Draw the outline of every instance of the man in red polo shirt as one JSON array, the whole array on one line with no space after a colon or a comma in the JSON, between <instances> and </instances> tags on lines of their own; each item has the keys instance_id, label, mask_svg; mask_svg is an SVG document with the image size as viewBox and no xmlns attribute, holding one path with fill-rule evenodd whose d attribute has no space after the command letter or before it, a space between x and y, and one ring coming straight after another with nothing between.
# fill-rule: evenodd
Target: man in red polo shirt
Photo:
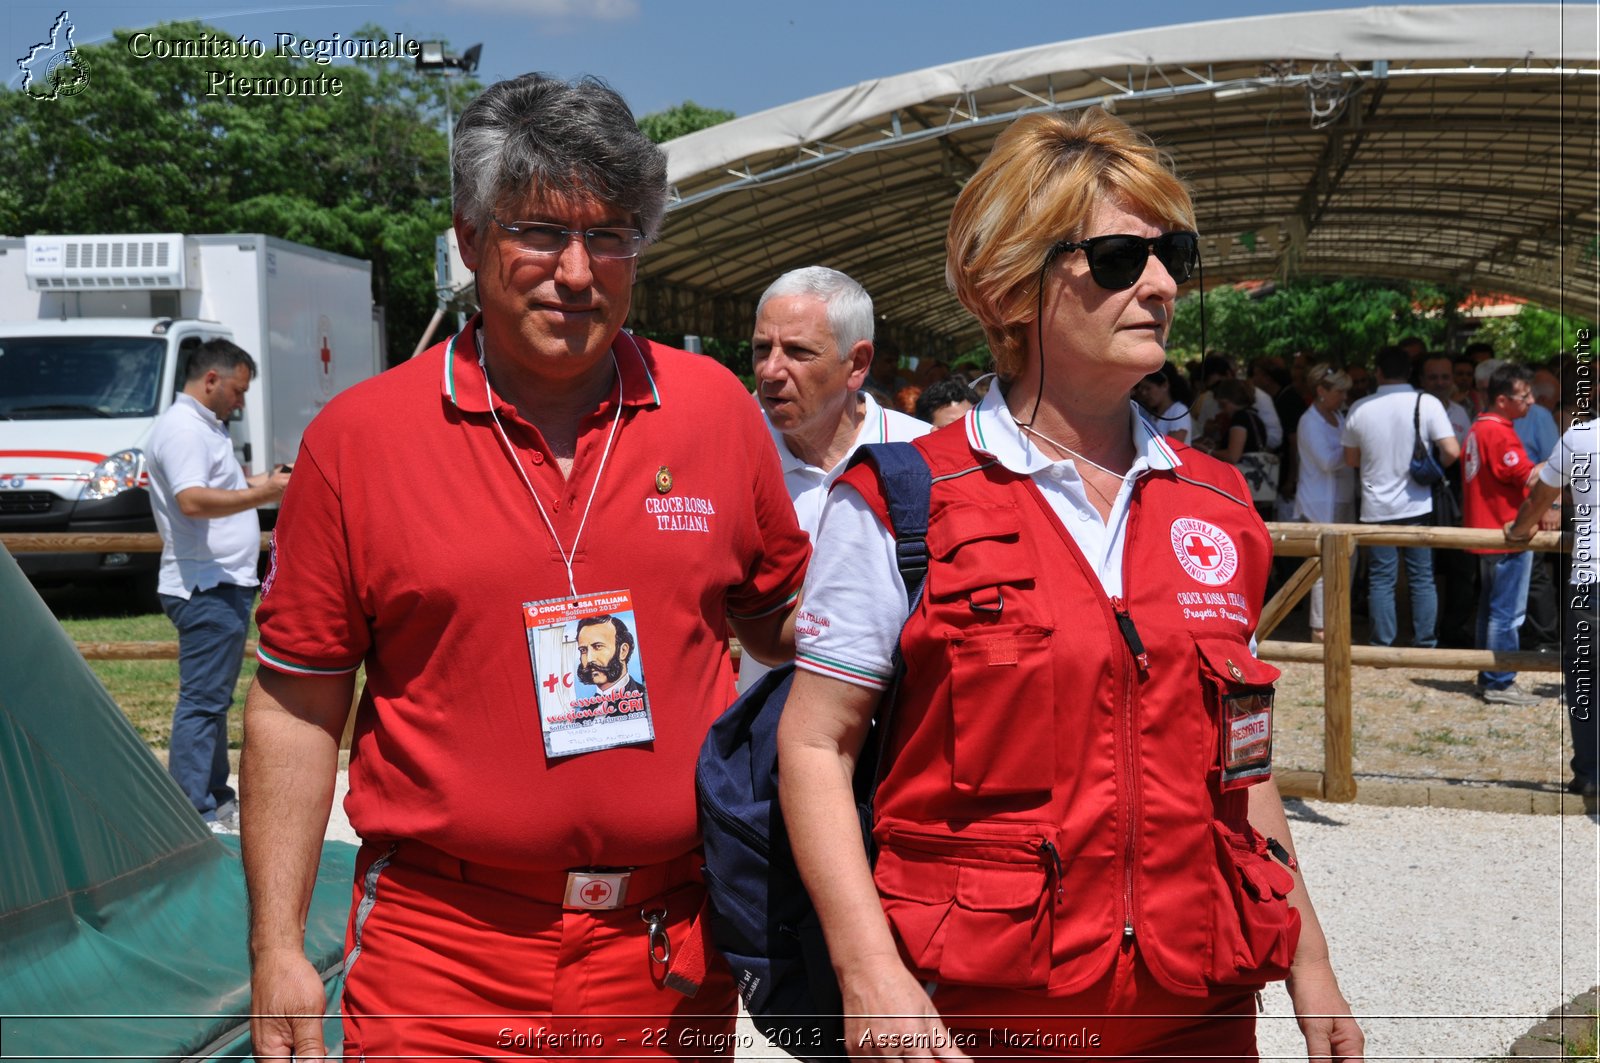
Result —
<instances>
[{"instance_id":1,"label":"man in red polo shirt","mask_svg":"<svg viewBox=\"0 0 1600 1063\"><path fill-rule=\"evenodd\" d=\"M1514 429L1514 423L1533 404L1532 372L1522 365L1504 363L1492 371L1486 388L1486 409L1472 423L1463 460L1463 526L1499 531L1514 519L1537 472ZM1479 557L1480 593L1478 603L1476 646L1481 649L1516 651L1519 647L1518 633L1523 623L1533 555L1525 551L1473 550ZM1480 671L1479 693L1486 702L1524 707L1540 703L1540 698L1517 685L1515 671Z\"/></svg>"},{"instance_id":2,"label":"man in red polo shirt","mask_svg":"<svg viewBox=\"0 0 1600 1063\"><path fill-rule=\"evenodd\" d=\"M259 614L262 666L247 703L243 785L257 1055L322 1055L319 1014L323 986L303 954L301 929L335 781L339 740L362 664L346 812L363 839L348 935L343 1006L346 1058L497 1055L722 1058L733 1046L734 987L720 957L700 954L703 904L692 768L708 724L733 697L729 632L760 659L781 659L792 653L792 607L809 553L758 410L733 375L713 362L623 332L639 248L658 233L665 204L665 163L617 94L592 79L569 84L532 75L494 85L464 111L454 137L455 225L464 261L475 273L482 312L446 343L334 400L307 431L275 537L274 561ZM585 641L609 628L611 643Z\"/></svg>"}]
</instances>

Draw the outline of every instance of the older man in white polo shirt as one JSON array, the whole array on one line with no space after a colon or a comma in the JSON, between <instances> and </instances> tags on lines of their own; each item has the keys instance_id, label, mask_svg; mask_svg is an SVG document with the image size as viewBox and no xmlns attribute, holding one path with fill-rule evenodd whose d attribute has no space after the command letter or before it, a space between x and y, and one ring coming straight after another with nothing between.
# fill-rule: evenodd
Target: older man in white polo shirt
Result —
<instances>
[{"instance_id":1,"label":"older man in white polo shirt","mask_svg":"<svg viewBox=\"0 0 1600 1063\"><path fill-rule=\"evenodd\" d=\"M199 346L188 360L182 391L154 424L147 449L153 513L163 542L158 589L163 608L179 631L180 683L169 744L169 770L202 817L218 832L237 830L237 806L234 791L228 786L227 717L240 668L257 581L260 529L256 508L280 499L290 478L284 469L247 478L235 455L225 421L241 408L256 367L252 357L230 341L216 338Z\"/></svg>"},{"instance_id":2,"label":"older man in white polo shirt","mask_svg":"<svg viewBox=\"0 0 1600 1063\"><path fill-rule=\"evenodd\" d=\"M882 407L863 387L874 356L874 315L871 297L855 280L838 271L817 265L787 272L771 284L758 301L751 351L759 399L780 457L786 486L801 527L814 539L826 495L857 447L871 443L909 441L931 431L930 424ZM748 656L740 665L739 690L747 689L767 670Z\"/></svg>"}]
</instances>

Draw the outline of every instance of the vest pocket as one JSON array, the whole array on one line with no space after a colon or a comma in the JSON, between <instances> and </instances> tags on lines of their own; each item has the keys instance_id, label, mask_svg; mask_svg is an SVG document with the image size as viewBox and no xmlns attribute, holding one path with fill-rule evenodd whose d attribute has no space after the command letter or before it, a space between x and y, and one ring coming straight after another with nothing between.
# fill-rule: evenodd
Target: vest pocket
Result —
<instances>
[{"instance_id":1,"label":"vest pocket","mask_svg":"<svg viewBox=\"0 0 1600 1063\"><path fill-rule=\"evenodd\" d=\"M1246 823L1242 832L1213 821L1223 892L1218 904L1209 980L1216 985L1257 985L1287 977L1299 936L1300 916L1286 900L1294 885L1293 875L1269 855L1265 838Z\"/></svg>"},{"instance_id":2,"label":"vest pocket","mask_svg":"<svg viewBox=\"0 0 1600 1063\"><path fill-rule=\"evenodd\" d=\"M1270 778L1273 737L1274 683L1281 674L1277 668L1256 658L1242 639L1196 638L1196 644L1209 713L1216 729L1215 751L1210 757L1207 773L1215 773L1221 791L1241 789Z\"/></svg>"},{"instance_id":3,"label":"vest pocket","mask_svg":"<svg viewBox=\"0 0 1600 1063\"><path fill-rule=\"evenodd\" d=\"M953 785L957 791L986 797L1048 791L1055 780L1055 703L1051 629L1032 625L1017 625L949 639L948 648L951 683L951 712L954 733L952 759Z\"/></svg>"},{"instance_id":4,"label":"vest pocket","mask_svg":"<svg viewBox=\"0 0 1600 1063\"><path fill-rule=\"evenodd\" d=\"M923 980L1001 988L1044 989L1049 982L1053 900L1060 881L1052 829L1023 823L1005 837L952 834L892 827L881 835L875 878L888 922L911 969Z\"/></svg>"}]
</instances>

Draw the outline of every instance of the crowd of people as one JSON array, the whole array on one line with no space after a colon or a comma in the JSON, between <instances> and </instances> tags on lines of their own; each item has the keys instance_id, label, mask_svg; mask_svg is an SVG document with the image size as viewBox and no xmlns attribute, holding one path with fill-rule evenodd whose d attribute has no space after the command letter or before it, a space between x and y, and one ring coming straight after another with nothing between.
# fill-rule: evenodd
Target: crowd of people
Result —
<instances>
[{"instance_id":1,"label":"crowd of people","mask_svg":"<svg viewBox=\"0 0 1600 1063\"><path fill-rule=\"evenodd\" d=\"M1304 352L1287 359L1267 355L1245 363L1214 353L1180 371L1170 364L1147 377L1133 394L1170 435L1234 464L1260 459L1277 474L1256 502L1265 519L1322 523L1385 523L1499 529L1512 518L1533 476L1580 413L1570 353L1535 367L1500 359L1487 343L1471 343L1458 355L1427 351L1421 339L1409 338L1373 353L1371 368ZM1493 611L1522 615L1514 643L1497 634L1496 648L1551 652L1559 650L1557 586L1563 583L1568 562L1561 555L1516 553L1529 570L1526 594L1508 594L1505 579L1486 581L1477 560L1454 551L1378 547L1365 556L1354 592L1367 609L1372 645L1393 645L1399 639L1394 600L1399 559L1407 562L1413 646L1484 647L1476 622L1482 586L1497 588L1508 604ZM1425 483L1411 473L1419 440L1443 475L1437 483ZM1313 591L1309 621L1313 640L1322 638L1321 594ZM1546 531L1560 526L1559 506L1543 518ZM1512 703L1532 703L1532 696L1514 690ZM1503 689L1510 680L1488 680L1487 690Z\"/></svg>"},{"instance_id":2,"label":"crowd of people","mask_svg":"<svg viewBox=\"0 0 1600 1063\"><path fill-rule=\"evenodd\" d=\"M959 195L949 224L946 276L984 332L997 372L981 382L930 364L911 370L875 328L871 295L843 272L815 265L775 277L750 323L755 400L723 366L625 330L638 258L664 224L667 165L621 98L601 82L528 75L493 85L465 109L453 136L454 226L482 308L454 337L332 400L307 431L294 466L253 481L206 466L250 380L250 363L227 351L192 366L159 477L182 554L182 520L215 522L284 496L258 614L260 667L246 703L240 817L250 908L254 1047L261 1058L320 1057L324 985L301 945L347 719L356 705L346 813L362 841L352 885L342 1003L345 1055L729 1058L738 988L712 944L693 768L710 724L735 695L730 636L757 662L797 668L779 726L782 810L839 979L851 1057L1170 1057L1254 1060L1258 989L1284 979L1312 1057L1358 1061L1364 1046L1312 905L1271 768L1274 669L1254 645L1274 551L1263 519L1427 523L1451 511L1504 531L1506 550L1438 572L1428 550L1374 548L1364 575L1373 642L1393 644L1399 557L1405 555L1415 645L1464 638L1498 649L1544 607L1533 595L1567 581L1519 544L1559 518L1559 491L1594 489L1562 395L1537 373L1468 351L1462 362L1402 346L1377 352L1374 391L1357 364L1212 355L1181 373L1165 357L1176 294L1200 264L1191 193L1151 142L1111 114L1029 115L1008 128ZM872 466L850 457L873 444L911 446L930 469L924 590L901 585L898 539ZM174 622L200 629L197 600L221 585L230 615L247 608L254 578L170 557ZM173 762L200 812L230 830L232 792L206 743ZM857 818L851 772L883 698L895 703L872 821ZM1473 634L1436 630L1438 595L1483 602ZM1484 698L1515 705L1529 700L1511 676L1484 673ZM185 664L185 697L207 674ZM1592 561L1569 581L1593 588Z\"/></svg>"}]
</instances>

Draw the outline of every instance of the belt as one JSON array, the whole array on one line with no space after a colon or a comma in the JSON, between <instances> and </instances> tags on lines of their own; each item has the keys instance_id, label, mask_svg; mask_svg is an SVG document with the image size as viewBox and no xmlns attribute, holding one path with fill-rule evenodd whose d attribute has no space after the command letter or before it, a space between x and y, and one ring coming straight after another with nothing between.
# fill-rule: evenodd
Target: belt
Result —
<instances>
[{"instance_id":1,"label":"belt","mask_svg":"<svg viewBox=\"0 0 1600 1063\"><path fill-rule=\"evenodd\" d=\"M408 841L399 843L391 862L423 869L444 878L484 886L571 910L611 910L642 902L681 885L702 882L703 855L696 851L653 865L616 868L585 868L556 871L511 869L462 860L420 842Z\"/></svg>"},{"instance_id":2,"label":"belt","mask_svg":"<svg viewBox=\"0 0 1600 1063\"><path fill-rule=\"evenodd\" d=\"M417 868L447 879L488 887L569 910L612 910L649 901L677 886L703 882L703 854L697 850L658 864L625 868L598 868L544 871L510 869L461 860L420 842L408 841L396 844L390 863ZM680 949L675 954L661 926L667 915L665 907L639 911L647 928L646 951L652 965L661 968L663 984L687 997L695 996L706 976L709 936L709 897L703 897Z\"/></svg>"}]
</instances>

